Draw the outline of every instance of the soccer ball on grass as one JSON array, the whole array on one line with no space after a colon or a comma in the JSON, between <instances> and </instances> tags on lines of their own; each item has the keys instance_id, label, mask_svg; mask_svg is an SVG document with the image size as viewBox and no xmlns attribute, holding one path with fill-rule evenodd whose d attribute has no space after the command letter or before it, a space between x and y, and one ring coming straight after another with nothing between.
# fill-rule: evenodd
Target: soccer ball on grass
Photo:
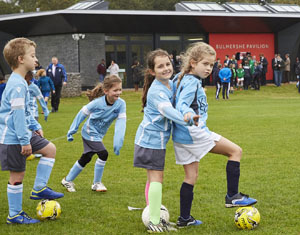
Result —
<instances>
[{"instance_id":1,"label":"soccer ball on grass","mask_svg":"<svg viewBox=\"0 0 300 235\"><path fill-rule=\"evenodd\" d=\"M145 226L147 227L150 221L149 204L148 206L144 208L142 215L142 220ZM160 218L166 221L167 222L169 222L169 213L167 208L163 205L161 205L160 212Z\"/></svg>"},{"instance_id":2,"label":"soccer ball on grass","mask_svg":"<svg viewBox=\"0 0 300 235\"><path fill-rule=\"evenodd\" d=\"M246 207L241 207L236 210L234 219L235 223L236 226L240 229L246 230L246 229L250 230L256 228L258 225L260 221L260 214L258 210L254 207L252 206L248 206Z\"/></svg>"},{"instance_id":3,"label":"soccer ball on grass","mask_svg":"<svg viewBox=\"0 0 300 235\"><path fill-rule=\"evenodd\" d=\"M61 207L59 203L57 201L53 200L43 200L39 202L37 207L36 209L37 213L37 217L41 220L49 219L52 220L59 218L61 213Z\"/></svg>"}]
</instances>

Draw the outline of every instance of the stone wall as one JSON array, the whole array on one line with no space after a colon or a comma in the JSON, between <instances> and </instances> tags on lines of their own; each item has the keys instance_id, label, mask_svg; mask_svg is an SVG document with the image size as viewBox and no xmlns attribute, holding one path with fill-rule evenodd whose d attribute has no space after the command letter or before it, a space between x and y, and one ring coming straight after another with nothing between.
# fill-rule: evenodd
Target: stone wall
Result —
<instances>
[{"instance_id":1,"label":"stone wall","mask_svg":"<svg viewBox=\"0 0 300 235\"><path fill-rule=\"evenodd\" d=\"M73 97L80 96L82 91L81 86L82 83L80 74L78 73L67 73L68 81L67 83L62 89L61 97ZM6 74L5 76L6 82L11 74Z\"/></svg>"},{"instance_id":2,"label":"stone wall","mask_svg":"<svg viewBox=\"0 0 300 235\"><path fill-rule=\"evenodd\" d=\"M97 66L101 61L101 59L105 59L105 35L100 33L89 33L85 34L85 38L78 41L76 41L72 38L72 34L49 35L45 36L38 36L30 37L31 40L35 41L37 45L36 52L37 57L41 65L45 68L51 63L51 58L55 55L58 59L59 63L63 64L65 68L67 73L81 73L81 86L86 87L92 87L96 85L99 81L99 76L97 72Z\"/></svg>"},{"instance_id":3,"label":"stone wall","mask_svg":"<svg viewBox=\"0 0 300 235\"><path fill-rule=\"evenodd\" d=\"M81 83L82 85L81 77L79 73L69 73L67 74L68 80L67 85L63 86L62 92L61 95L63 97L71 97L80 96L81 94Z\"/></svg>"}]
</instances>

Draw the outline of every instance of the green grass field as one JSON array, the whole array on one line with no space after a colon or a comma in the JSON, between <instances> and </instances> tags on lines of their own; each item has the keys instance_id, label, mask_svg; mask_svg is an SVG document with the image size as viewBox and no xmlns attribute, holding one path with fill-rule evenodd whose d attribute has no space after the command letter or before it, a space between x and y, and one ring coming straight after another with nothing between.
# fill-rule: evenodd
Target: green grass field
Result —
<instances>
[{"instance_id":1,"label":"green grass field","mask_svg":"<svg viewBox=\"0 0 300 235\"><path fill-rule=\"evenodd\" d=\"M294 85L285 85L279 88L272 86L262 87L261 91L237 91L226 101L214 99L215 88L209 87L207 91L209 106L208 127L212 130L240 145L243 149L243 156L241 164L240 191L249 194L258 200L257 207L261 215L261 224L250 234L300 234L299 214L300 210L300 189L299 185L300 159L299 141L300 135L300 97ZM5 224L8 211L6 188L8 177L8 172L1 172L0 183L0 234L146 234L146 229L141 220L141 211L128 211L127 206L140 207L145 207L144 192L144 187L146 179L146 170L133 167L133 153L135 132L142 118L140 97L142 93L135 93L131 91L124 91L121 97L127 101L127 127L125 140L120 156L114 156L112 144L114 127L112 126L104 139L104 143L110 154L104 171L103 182L108 189L106 193L91 192L91 185L93 180L95 156L75 181L77 193L67 193L60 183L74 163L81 155L83 148L80 133L74 135L75 140L71 143L66 140L65 136L73 119L82 106L88 102L87 97L69 98L62 99L59 113L50 114L47 124L40 117L46 138L53 141L57 148L57 157L48 186L57 191L65 192L65 197L58 200L62 207L62 214L60 219L53 221L46 221L36 225L26 226L9 226ZM195 218L202 220L204 224L200 226L180 230L175 234L244 234L250 232L244 231L239 231L234 224L235 209L226 209L224 205L224 199L226 192L226 157L212 154L208 154L200 163L198 181L195 187L192 214ZM163 190L163 204L169 209L171 221L176 221L179 214L179 191L184 175L182 167L175 164L173 147L171 140L167 147L167 152ZM29 195L34 182L35 172L38 160L27 161L27 169L24 181L23 208L29 215L35 217L35 209L38 202L29 199Z\"/></svg>"}]
</instances>

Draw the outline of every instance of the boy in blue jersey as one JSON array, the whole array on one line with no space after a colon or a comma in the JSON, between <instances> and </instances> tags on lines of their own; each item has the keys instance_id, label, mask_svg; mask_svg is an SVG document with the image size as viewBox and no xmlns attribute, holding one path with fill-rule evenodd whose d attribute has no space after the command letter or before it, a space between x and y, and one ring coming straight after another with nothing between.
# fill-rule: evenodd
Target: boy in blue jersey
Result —
<instances>
[{"instance_id":1,"label":"boy in blue jersey","mask_svg":"<svg viewBox=\"0 0 300 235\"><path fill-rule=\"evenodd\" d=\"M219 75L221 82L223 87L222 92L223 99L225 99L225 92L226 94L226 98L229 99L230 80L231 80L232 73L230 68L226 67L228 66L224 64L224 67L220 70Z\"/></svg>"},{"instance_id":2,"label":"boy in blue jersey","mask_svg":"<svg viewBox=\"0 0 300 235\"><path fill-rule=\"evenodd\" d=\"M7 83L6 89L4 90L2 104L0 108L0 157L2 169L10 171L9 181L7 187L7 193L9 210L9 214L7 218L7 224L27 224L38 223L39 221L28 216L22 209L23 180L25 172L26 158L33 152L41 153L43 156L38 163L36 176L34 186L30 198L34 200L47 199L56 199L65 196L61 193L55 192L46 186L54 164L56 150L54 145L47 140L43 138L43 132L40 125L31 114L29 104L30 98L28 86L24 78L27 72L34 69L37 59L35 55L36 43L25 38L15 38L7 43L4 48L3 55L13 71Z\"/></svg>"},{"instance_id":3,"label":"boy in blue jersey","mask_svg":"<svg viewBox=\"0 0 300 235\"><path fill-rule=\"evenodd\" d=\"M173 129L173 138L176 161L176 163L183 166L185 173L185 177L180 190L180 215L177 222L177 226L182 227L200 224L190 215L194 194L193 189L198 177L198 168L200 159L204 157L208 152L225 155L229 158L226 166L227 180L227 194L225 197L225 207L246 206L255 204L258 201L246 195L238 192L238 188L240 172L240 162L242 155L242 150L239 146L227 139L215 133L210 131L206 125L208 105L206 95L201 83L201 78L209 76L212 70L216 56L215 50L207 44L202 42L193 44L186 52L182 58L182 69L177 81L177 88L175 100L176 109L184 115L189 112L200 115L198 126L185 127L174 122Z\"/></svg>"},{"instance_id":4,"label":"boy in blue jersey","mask_svg":"<svg viewBox=\"0 0 300 235\"><path fill-rule=\"evenodd\" d=\"M167 52L163 50L159 49L149 53L147 59L147 69L145 75L145 83L143 89L143 98L144 118L138 128L135 139L134 162L135 167L143 168L147 170L147 181L145 189L146 202L149 204L149 211L150 221L148 225L148 232L153 233L164 232L176 229L171 226L167 222L160 218L160 212L162 197L162 186L166 149L166 145L170 137L171 131L171 121L184 125L188 125L188 120L191 124L200 117L190 113L191 119L184 121L184 116L172 107L173 97L173 83L169 80L173 73L173 66Z\"/></svg>"},{"instance_id":5,"label":"boy in blue jersey","mask_svg":"<svg viewBox=\"0 0 300 235\"><path fill-rule=\"evenodd\" d=\"M73 141L73 136L77 131L81 123L87 118L87 120L83 126L81 131L84 149L82 156L73 166L66 177L62 179L62 185L66 188L68 192L75 192L75 185L73 182L84 168L91 160L94 154L98 154L98 158L95 163L94 172L94 179L91 187L93 191L102 192L106 192L107 189L102 182L102 178L105 166L108 156L108 152L102 142L102 140L111 124L116 119L113 147L114 145L114 151L116 155L120 155L120 150L123 144L126 126L126 104L124 100L120 98L122 91L122 80L116 75L111 75L106 77L102 83L101 83L88 93L88 96L91 102L83 107L76 116L68 132L67 137L68 141Z\"/></svg>"}]
</instances>

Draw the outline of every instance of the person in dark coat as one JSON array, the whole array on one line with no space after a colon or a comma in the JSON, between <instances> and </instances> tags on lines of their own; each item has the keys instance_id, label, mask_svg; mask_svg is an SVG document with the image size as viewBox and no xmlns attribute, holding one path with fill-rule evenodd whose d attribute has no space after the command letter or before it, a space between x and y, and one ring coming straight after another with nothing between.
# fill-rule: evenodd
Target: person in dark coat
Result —
<instances>
[{"instance_id":1,"label":"person in dark coat","mask_svg":"<svg viewBox=\"0 0 300 235\"><path fill-rule=\"evenodd\" d=\"M139 85L143 79L144 75L143 77L143 67L139 62L137 59L133 64L131 68L132 68L133 81L135 90L137 93L139 86Z\"/></svg>"},{"instance_id":2,"label":"person in dark coat","mask_svg":"<svg viewBox=\"0 0 300 235\"><path fill-rule=\"evenodd\" d=\"M50 77L54 84L55 89L55 93L52 92L51 96L51 100L52 112L57 112L59 107L60 99L61 94L62 86L67 84L67 75L64 67L62 64L58 63L58 58L56 57L52 57L52 61L47 68L47 76Z\"/></svg>"}]
</instances>

